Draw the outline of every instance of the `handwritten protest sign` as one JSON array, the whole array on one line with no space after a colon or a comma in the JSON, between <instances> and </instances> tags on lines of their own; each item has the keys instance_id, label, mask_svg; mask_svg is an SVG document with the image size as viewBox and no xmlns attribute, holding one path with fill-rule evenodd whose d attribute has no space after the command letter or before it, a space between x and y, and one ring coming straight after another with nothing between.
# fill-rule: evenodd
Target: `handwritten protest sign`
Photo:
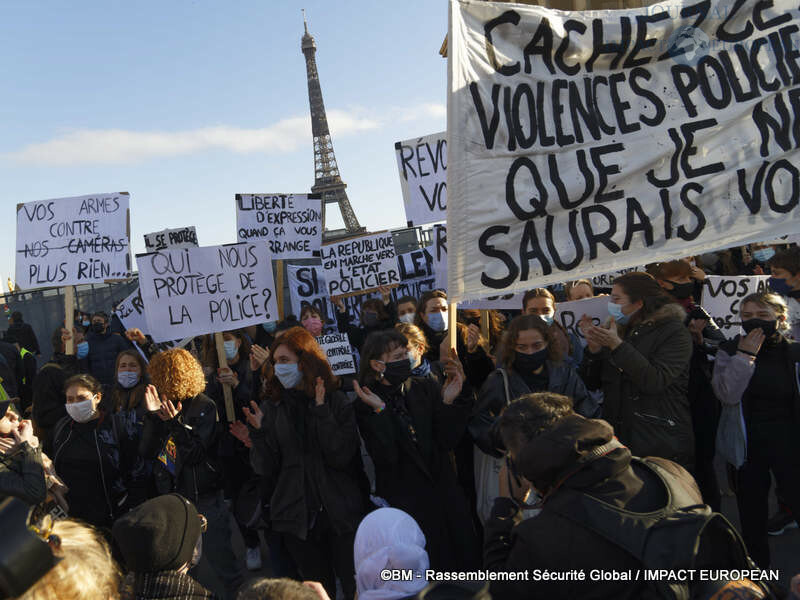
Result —
<instances>
[{"instance_id":1,"label":"handwritten protest sign","mask_svg":"<svg viewBox=\"0 0 800 600\"><path fill-rule=\"evenodd\" d=\"M457 0L450 2L448 128L448 300L460 302L499 292L511 292L634 266L643 260L666 260L795 233L800 215L800 159L795 131L800 114L797 90L796 36L800 18L795 1L688 0L633 9L560 12L539 6Z\"/></svg>"},{"instance_id":2,"label":"handwritten protest sign","mask_svg":"<svg viewBox=\"0 0 800 600\"><path fill-rule=\"evenodd\" d=\"M329 364L334 374L338 376L355 373L356 371L353 355L348 336L346 333L338 333L324 335L316 338L320 346L325 353Z\"/></svg>"},{"instance_id":3,"label":"handwritten protest sign","mask_svg":"<svg viewBox=\"0 0 800 600\"><path fill-rule=\"evenodd\" d=\"M424 248L401 254L397 257L401 283L392 290L393 301L397 302L401 298L407 296L419 298L424 292L435 289L435 274L433 268L433 257L430 248Z\"/></svg>"},{"instance_id":4,"label":"handwritten protest sign","mask_svg":"<svg viewBox=\"0 0 800 600\"><path fill-rule=\"evenodd\" d=\"M23 289L67 286L92 283L102 283L109 280L130 278L131 266L129 248L129 194L119 193L91 195L31 202L17 205L16 284Z\"/></svg>"},{"instance_id":5,"label":"handwritten protest sign","mask_svg":"<svg viewBox=\"0 0 800 600\"><path fill-rule=\"evenodd\" d=\"M144 303L141 296L141 291L139 287L115 307L113 312L119 319L125 330L134 329L139 329L145 336L150 334L144 310ZM179 340L169 341L158 344L159 349L164 349L178 346L182 347L190 341L192 337L188 337L183 340ZM137 350L141 351L137 345Z\"/></svg>"},{"instance_id":6,"label":"handwritten protest sign","mask_svg":"<svg viewBox=\"0 0 800 600\"><path fill-rule=\"evenodd\" d=\"M703 282L702 306L711 316L726 337L731 338L741 333L740 305L741 299L750 294L768 291L768 276L714 276L708 275Z\"/></svg>"},{"instance_id":7,"label":"handwritten protest sign","mask_svg":"<svg viewBox=\"0 0 800 600\"><path fill-rule=\"evenodd\" d=\"M157 232L145 234L144 239L147 252L153 252L170 248L173 249L179 249L199 246L195 226L193 226L175 229L167 229Z\"/></svg>"},{"instance_id":8,"label":"handwritten protest sign","mask_svg":"<svg viewBox=\"0 0 800 600\"><path fill-rule=\"evenodd\" d=\"M323 271L320 265L287 265L287 276L291 305L290 312L299 318L303 308L308 305L314 306L323 316L326 321L335 321L335 309L332 305L329 297Z\"/></svg>"},{"instance_id":9,"label":"handwritten protest sign","mask_svg":"<svg viewBox=\"0 0 800 600\"><path fill-rule=\"evenodd\" d=\"M436 289L440 289L447 290L447 275L448 271L447 250L447 231L446 226L440 225L435 225L432 230L432 235L433 243L431 252L434 260L435 283Z\"/></svg>"},{"instance_id":10,"label":"handwritten protest sign","mask_svg":"<svg viewBox=\"0 0 800 600\"><path fill-rule=\"evenodd\" d=\"M321 258L329 293L333 297L362 294L382 286L392 286L401 282L393 239L390 232L383 232L329 243L321 246Z\"/></svg>"},{"instance_id":11,"label":"handwritten protest sign","mask_svg":"<svg viewBox=\"0 0 800 600\"><path fill-rule=\"evenodd\" d=\"M266 245L242 243L227 245L162 251L148 254L137 255L140 287L150 334L156 342L235 329L258 324L276 319L277 311L270 254Z\"/></svg>"},{"instance_id":12,"label":"handwritten protest sign","mask_svg":"<svg viewBox=\"0 0 800 600\"><path fill-rule=\"evenodd\" d=\"M554 317L555 321L559 323L570 333L576 334L582 340L584 336L578 327L578 323L584 314L588 316L592 319L593 324L598 325L605 323L609 317L608 306L609 296L599 296L580 300L558 303L556 309Z\"/></svg>"},{"instance_id":13,"label":"handwritten protest sign","mask_svg":"<svg viewBox=\"0 0 800 600\"><path fill-rule=\"evenodd\" d=\"M311 258L319 250L322 239L322 219L321 198L320 194L236 194L237 238L240 242L267 240L273 259Z\"/></svg>"},{"instance_id":14,"label":"handwritten protest sign","mask_svg":"<svg viewBox=\"0 0 800 600\"><path fill-rule=\"evenodd\" d=\"M407 222L409 227L445 220L447 203L446 188L446 171L447 167L446 132L439 133L395 143L395 147Z\"/></svg>"}]
</instances>

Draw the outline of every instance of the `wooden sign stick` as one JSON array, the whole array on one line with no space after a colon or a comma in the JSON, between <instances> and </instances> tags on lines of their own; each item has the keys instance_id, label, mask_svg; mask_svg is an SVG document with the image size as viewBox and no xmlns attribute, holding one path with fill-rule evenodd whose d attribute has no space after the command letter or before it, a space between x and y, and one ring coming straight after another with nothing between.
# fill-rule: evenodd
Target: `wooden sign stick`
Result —
<instances>
[{"instance_id":1,"label":"wooden sign stick","mask_svg":"<svg viewBox=\"0 0 800 600\"><path fill-rule=\"evenodd\" d=\"M233 402L231 385L226 384L222 384L223 390L226 414L228 420L231 424L236 420ZM219 365L219 368L224 368L228 367L228 364L224 348L224 341L223 334L219 332L214 334L214 338L216 347Z\"/></svg>"},{"instance_id":2,"label":"wooden sign stick","mask_svg":"<svg viewBox=\"0 0 800 600\"><path fill-rule=\"evenodd\" d=\"M75 290L74 286L65 286L64 291L65 317L64 325L70 335L68 341L66 339L64 353L67 355L73 355L76 351L75 341L73 333L74 329L74 317L75 295Z\"/></svg>"}]
</instances>

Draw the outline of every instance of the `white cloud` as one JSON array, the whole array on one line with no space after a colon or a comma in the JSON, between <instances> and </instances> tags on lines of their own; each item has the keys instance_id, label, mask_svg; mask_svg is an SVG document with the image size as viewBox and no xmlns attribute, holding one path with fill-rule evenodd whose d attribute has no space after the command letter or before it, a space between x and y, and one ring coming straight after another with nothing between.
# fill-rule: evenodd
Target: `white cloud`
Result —
<instances>
[{"instance_id":1,"label":"white cloud","mask_svg":"<svg viewBox=\"0 0 800 600\"><path fill-rule=\"evenodd\" d=\"M3 154L1 158L23 164L54 166L66 166L100 164L129 164L155 158L185 155L212 149L222 149L239 153L257 153L289 152L308 145L311 135L310 116L286 118L268 127L251 129L221 125L181 131L138 131L119 129L82 129L63 133L43 142L29 144L17 150ZM348 111L332 110L327 112L331 132L334 139L356 133L378 129L391 122L444 117L446 113L445 106L436 104L423 104L415 107L389 109L382 115L371 115L362 109Z\"/></svg>"}]
</instances>

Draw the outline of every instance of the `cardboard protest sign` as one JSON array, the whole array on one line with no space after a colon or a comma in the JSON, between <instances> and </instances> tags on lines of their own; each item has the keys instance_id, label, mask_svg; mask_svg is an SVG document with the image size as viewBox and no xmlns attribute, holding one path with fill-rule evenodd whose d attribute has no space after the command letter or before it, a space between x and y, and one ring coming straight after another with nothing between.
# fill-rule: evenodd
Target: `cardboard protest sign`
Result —
<instances>
[{"instance_id":1,"label":"cardboard protest sign","mask_svg":"<svg viewBox=\"0 0 800 600\"><path fill-rule=\"evenodd\" d=\"M147 252L153 252L166 249L179 249L199 246L195 226L193 226L175 229L168 229L144 235L145 245Z\"/></svg>"},{"instance_id":2,"label":"cardboard protest sign","mask_svg":"<svg viewBox=\"0 0 800 600\"><path fill-rule=\"evenodd\" d=\"M800 157L795 133L800 111L797 90L796 34L800 19L796 1L753 2L722 0L688 0L633 9L560 12L539 6L456 0L450 2L448 128L448 294L451 301L469 300L501 291L506 293L634 266L647 260L667 260L797 232L800 215Z\"/></svg>"},{"instance_id":3,"label":"cardboard protest sign","mask_svg":"<svg viewBox=\"0 0 800 600\"><path fill-rule=\"evenodd\" d=\"M431 250L434 261L435 283L436 289L440 289L447 290L447 275L448 271L447 250L447 231L446 226L440 225L436 225L432 230L433 245Z\"/></svg>"},{"instance_id":4,"label":"cardboard protest sign","mask_svg":"<svg viewBox=\"0 0 800 600\"><path fill-rule=\"evenodd\" d=\"M16 284L23 289L69 286L129 278L131 270L129 247L129 196L127 192L91 195L31 202L17 205L16 278Z\"/></svg>"},{"instance_id":5,"label":"cardboard protest sign","mask_svg":"<svg viewBox=\"0 0 800 600\"><path fill-rule=\"evenodd\" d=\"M262 240L267 241L273 259L311 258L319 250L322 239L322 217L321 196L317 194L236 194L237 236L238 241L243 242Z\"/></svg>"},{"instance_id":6,"label":"cardboard protest sign","mask_svg":"<svg viewBox=\"0 0 800 600\"><path fill-rule=\"evenodd\" d=\"M396 143L395 147L407 222L409 227L442 221L446 219L447 198L446 193L446 172L447 168L446 131Z\"/></svg>"},{"instance_id":7,"label":"cardboard protest sign","mask_svg":"<svg viewBox=\"0 0 800 600\"><path fill-rule=\"evenodd\" d=\"M337 333L324 335L316 338L317 342L325 353L334 375L338 376L343 375L356 373L356 369L352 350L346 333Z\"/></svg>"},{"instance_id":8,"label":"cardboard protest sign","mask_svg":"<svg viewBox=\"0 0 800 600\"><path fill-rule=\"evenodd\" d=\"M576 334L579 338L583 339L583 335L578 326L580 320L584 314L588 316L592 319L593 324L598 325L605 323L609 317L608 306L609 296L597 296L580 300L558 303L555 312L554 319L563 326L570 333Z\"/></svg>"},{"instance_id":9,"label":"cardboard protest sign","mask_svg":"<svg viewBox=\"0 0 800 600\"><path fill-rule=\"evenodd\" d=\"M401 282L398 286L392 289L392 294L395 304L401 298L407 296L418 298L425 292L436 288L436 280L433 265L433 256L430 248L424 248L397 255L397 259Z\"/></svg>"},{"instance_id":10,"label":"cardboard protest sign","mask_svg":"<svg viewBox=\"0 0 800 600\"><path fill-rule=\"evenodd\" d=\"M727 338L731 338L741 333L739 312L740 308L740 302L746 295L768 291L768 276L714 276L708 275L703 281L702 306L711 316Z\"/></svg>"},{"instance_id":11,"label":"cardboard protest sign","mask_svg":"<svg viewBox=\"0 0 800 600\"><path fill-rule=\"evenodd\" d=\"M150 335L157 342L236 329L277 319L277 307L270 254L265 244L236 244L162 251L137 256L141 292Z\"/></svg>"},{"instance_id":12,"label":"cardboard protest sign","mask_svg":"<svg viewBox=\"0 0 800 600\"><path fill-rule=\"evenodd\" d=\"M381 286L393 286L401 282L394 243L391 232L382 232L324 244L321 248L321 258L329 293L333 297L362 294L376 289Z\"/></svg>"},{"instance_id":13,"label":"cardboard protest sign","mask_svg":"<svg viewBox=\"0 0 800 600\"><path fill-rule=\"evenodd\" d=\"M141 291L139 287L115 307L113 312L119 319L125 330L134 329L139 329L145 336L150 334L144 310L144 303L141 296ZM192 340L190 336L181 340L168 341L157 344L160 349L172 348L177 346L182 347ZM144 356L140 348L136 344L136 349Z\"/></svg>"},{"instance_id":14,"label":"cardboard protest sign","mask_svg":"<svg viewBox=\"0 0 800 600\"><path fill-rule=\"evenodd\" d=\"M302 310L306 305L313 305L323 316L326 321L335 321L335 308L332 304L329 297L323 271L320 265L286 265L287 277L290 294L290 308L287 314L293 314L299 318Z\"/></svg>"}]
</instances>

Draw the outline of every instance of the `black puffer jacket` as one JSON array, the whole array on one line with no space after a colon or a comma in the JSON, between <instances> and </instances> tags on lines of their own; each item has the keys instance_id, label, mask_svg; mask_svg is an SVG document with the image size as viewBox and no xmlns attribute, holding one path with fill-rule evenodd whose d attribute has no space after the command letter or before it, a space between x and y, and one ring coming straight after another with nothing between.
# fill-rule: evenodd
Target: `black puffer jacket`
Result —
<instances>
[{"instance_id":1,"label":"black puffer jacket","mask_svg":"<svg viewBox=\"0 0 800 600\"><path fill-rule=\"evenodd\" d=\"M588 577L589 571L624 573L641 569L641 563L627 552L598 534L550 509L547 504L560 497L557 489L545 501L539 514L523 521L516 503L508 498L497 498L490 520L485 525L484 567L491 571L523 571L538 569L562 573L578 570L586 574L584 581L538 581L496 582L490 587L494 600L532 598L593 600L597 599L634 600L642 597L644 583L632 581L593 581ZM614 431L605 422L575 416L566 418L542 435L516 460L519 471L543 491L563 479L561 488L580 492L621 508L636 512L659 511L666 503L667 494L660 480L650 471L632 468L630 451L626 448L618 448L590 462L573 474L579 459L613 439ZM692 499L692 504L703 503L691 476L678 465L662 459L654 459L672 474L675 480Z\"/></svg>"},{"instance_id":2,"label":"black puffer jacket","mask_svg":"<svg viewBox=\"0 0 800 600\"><path fill-rule=\"evenodd\" d=\"M216 407L213 401L202 393L192 398L182 400L181 413L172 420L162 421L156 414L150 413L145 416L144 425L139 451L144 458L155 458L154 474L156 489L161 494L176 492L197 503L200 497L221 489L221 474L214 452L218 432ZM174 443L176 455L173 460L166 455L166 451L171 447L170 440Z\"/></svg>"},{"instance_id":3,"label":"black puffer jacket","mask_svg":"<svg viewBox=\"0 0 800 600\"><path fill-rule=\"evenodd\" d=\"M597 355L586 350L581 368L581 376L589 389L602 389L604 395L603 416L613 427L621 442L628 446L634 455L668 458L692 470L694 459L694 441L690 408L687 395L690 364L693 348L691 336L684 324L686 315L682 306L672 303L663 307L646 320L619 330L624 342L612 352L605 348Z\"/></svg>"},{"instance_id":4,"label":"black puffer jacket","mask_svg":"<svg viewBox=\"0 0 800 600\"><path fill-rule=\"evenodd\" d=\"M275 531L306 539L312 516L323 507L326 511L336 534L354 532L367 510L367 499L359 485L358 475L353 469L360 443L352 404L341 391L327 392L324 405L317 406L314 400L297 390L283 390L278 404L266 399L260 407L264 415L261 428L250 432L252 442L251 461L255 472L265 478L269 490L270 520Z\"/></svg>"}]
</instances>

